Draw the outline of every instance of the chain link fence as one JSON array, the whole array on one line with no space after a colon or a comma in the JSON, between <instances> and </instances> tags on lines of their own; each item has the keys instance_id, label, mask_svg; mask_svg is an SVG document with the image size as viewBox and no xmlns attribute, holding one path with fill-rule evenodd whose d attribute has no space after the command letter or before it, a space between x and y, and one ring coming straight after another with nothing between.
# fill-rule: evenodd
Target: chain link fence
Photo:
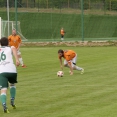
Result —
<instances>
[{"instance_id":1,"label":"chain link fence","mask_svg":"<svg viewBox=\"0 0 117 117\"><path fill-rule=\"evenodd\" d=\"M20 26L22 33L24 37L31 41L56 41L60 40L60 30L63 26L66 32L65 37L65 41L81 41L82 39L82 35L84 35L84 40L90 41L91 40L116 40L117 35L116 31L117 27L117 22L116 24L117 18L117 0L59 0L9 0L10 21L15 21L17 16L17 20L20 21L21 26ZM3 20L7 20L7 0L1 0L0 3L0 16L1 16ZM17 1L17 8L15 2ZM82 3L83 5L83 10L82 8ZM82 9L83 11L83 15L82 13ZM17 12L16 14L16 8Z\"/></svg>"}]
</instances>

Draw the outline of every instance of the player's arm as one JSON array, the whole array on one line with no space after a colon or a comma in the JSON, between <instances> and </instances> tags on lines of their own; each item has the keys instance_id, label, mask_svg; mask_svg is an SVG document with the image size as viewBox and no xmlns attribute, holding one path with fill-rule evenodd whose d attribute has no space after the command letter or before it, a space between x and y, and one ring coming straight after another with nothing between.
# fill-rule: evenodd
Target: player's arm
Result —
<instances>
[{"instance_id":1,"label":"player's arm","mask_svg":"<svg viewBox=\"0 0 117 117\"><path fill-rule=\"evenodd\" d=\"M9 45L10 47L11 44L11 36L8 37Z\"/></svg>"},{"instance_id":2,"label":"player's arm","mask_svg":"<svg viewBox=\"0 0 117 117\"><path fill-rule=\"evenodd\" d=\"M16 64L16 66L19 66L20 64L17 54L17 51L15 47L13 46L11 46L12 51L15 58Z\"/></svg>"},{"instance_id":3,"label":"player's arm","mask_svg":"<svg viewBox=\"0 0 117 117\"><path fill-rule=\"evenodd\" d=\"M58 56L60 63L61 70L63 70L62 59L62 57Z\"/></svg>"},{"instance_id":4,"label":"player's arm","mask_svg":"<svg viewBox=\"0 0 117 117\"><path fill-rule=\"evenodd\" d=\"M68 63L70 70L70 75L73 75L73 70L71 61L68 61Z\"/></svg>"},{"instance_id":5,"label":"player's arm","mask_svg":"<svg viewBox=\"0 0 117 117\"><path fill-rule=\"evenodd\" d=\"M21 45L21 39L19 35L18 36L18 42L19 42L17 50L19 50L19 49Z\"/></svg>"},{"instance_id":6,"label":"player's arm","mask_svg":"<svg viewBox=\"0 0 117 117\"><path fill-rule=\"evenodd\" d=\"M21 45L21 41L18 46L17 50L19 50L19 49Z\"/></svg>"},{"instance_id":7,"label":"player's arm","mask_svg":"<svg viewBox=\"0 0 117 117\"><path fill-rule=\"evenodd\" d=\"M60 60L60 64L61 70L63 70L62 59L63 58L58 59Z\"/></svg>"},{"instance_id":8,"label":"player's arm","mask_svg":"<svg viewBox=\"0 0 117 117\"><path fill-rule=\"evenodd\" d=\"M66 61L67 59L68 63L70 70L70 75L74 74L73 73L73 70L71 60L71 56L69 54L66 56Z\"/></svg>"}]
</instances>

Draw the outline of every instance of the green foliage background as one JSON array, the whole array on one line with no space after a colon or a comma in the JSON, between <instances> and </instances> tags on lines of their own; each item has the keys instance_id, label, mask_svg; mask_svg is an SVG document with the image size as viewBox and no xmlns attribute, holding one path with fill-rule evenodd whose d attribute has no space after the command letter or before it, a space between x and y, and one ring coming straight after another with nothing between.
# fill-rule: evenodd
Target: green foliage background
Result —
<instances>
[{"instance_id":1,"label":"green foliage background","mask_svg":"<svg viewBox=\"0 0 117 117\"><path fill-rule=\"evenodd\" d=\"M67 6L71 8L78 8L78 4L82 3L81 2L81 0L17 0L17 6L20 8L25 7L23 8L28 7L33 8L37 7L42 8L62 8ZM84 9L88 9L90 8L91 10L90 4L94 4L99 2L99 3L104 5L106 9L109 9L111 3L111 9L113 10L117 10L117 0L85 0L83 1L84 3ZM7 0L1 0L0 3L0 7L6 7L7 3ZM15 5L15 0L9 0L9 3L10 7L14 7Z\"/></svg>"}]
</instances>

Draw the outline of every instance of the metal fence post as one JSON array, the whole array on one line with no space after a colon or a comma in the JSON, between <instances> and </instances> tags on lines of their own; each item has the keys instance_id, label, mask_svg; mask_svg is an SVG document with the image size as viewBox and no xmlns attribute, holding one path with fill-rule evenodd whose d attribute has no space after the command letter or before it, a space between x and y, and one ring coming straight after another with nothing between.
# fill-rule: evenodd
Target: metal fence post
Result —
<instances>
[{"instance_id":1,"label":"metal fence post","mask_svg":"<svg viewBox=\"0 0 117 117\"><path fill-rule=\"evenodd\" d=\"M82 0L81 1L81 29L82 37L82 41L84 41L84 9L83 5L84 1Z\"/></svg>"},{"instance_id":2,"label":"metal fence post","mask_svg":"<svg viewBox=\"0 0 117 117\"><path fill-rule=\"evenodd\" d=\"M17 31L17 0L15 0L15 16L16 28L16 33Z\"/></svg>"}]
</instances>

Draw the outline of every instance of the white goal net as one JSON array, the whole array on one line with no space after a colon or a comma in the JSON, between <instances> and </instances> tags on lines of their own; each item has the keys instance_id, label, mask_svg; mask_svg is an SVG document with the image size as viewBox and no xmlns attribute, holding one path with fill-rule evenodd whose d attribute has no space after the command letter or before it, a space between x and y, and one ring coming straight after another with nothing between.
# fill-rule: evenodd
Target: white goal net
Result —
<instances>
[{"instance_id":1,"label":"white goal net","mask_svg":"<svg viewBox=\"0 0 117 117\"><path fill-rule=\"evenodd\" d=\"M0 37L7 37L12 34L12 30L15 29L16 29L16 22L14 21L6 21L1 19L0 26ZM17 34L21 37L22 41L27 41L27 40L23 35L21 31L20 25L20 21L17 21Z\"/></svg>"}]
</instances>

